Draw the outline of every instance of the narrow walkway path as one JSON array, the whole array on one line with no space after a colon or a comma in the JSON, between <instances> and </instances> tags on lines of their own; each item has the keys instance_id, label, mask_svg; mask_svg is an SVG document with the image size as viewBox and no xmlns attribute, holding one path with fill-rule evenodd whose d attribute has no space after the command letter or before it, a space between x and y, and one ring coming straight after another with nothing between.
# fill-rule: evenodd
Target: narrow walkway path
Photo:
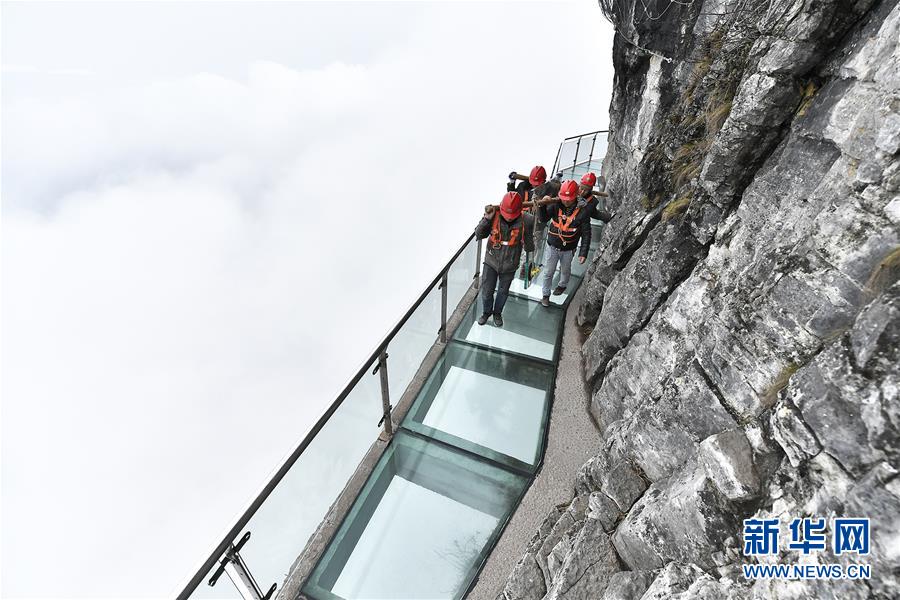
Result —
<instances>
[{"instance_id":1,"label":"narrow walkway path","mask_svg":"<svg viewBox=\"0 0 900 600\"><path fill-rule=\"evenodd\" d=\"M553 506L568 504L574 496L574 481L577 471L587 460L598 452L600 447L600 435L588 411L590 397L584 382L581 354L581 338L575 319L586 288L582 284L573 298L567 312L555 386L548 443L542 468L521 502L490 556L472 592L466 597L470 600L495 600L502 592L508 576L525 551L527 544Z\"/></svg>"}]
</instances>

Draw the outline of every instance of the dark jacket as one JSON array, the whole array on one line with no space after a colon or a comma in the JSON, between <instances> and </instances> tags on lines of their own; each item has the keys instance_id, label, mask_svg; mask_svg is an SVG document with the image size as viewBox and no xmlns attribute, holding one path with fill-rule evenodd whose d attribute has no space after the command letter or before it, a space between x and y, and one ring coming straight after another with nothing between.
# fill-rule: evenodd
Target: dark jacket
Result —
<instances>
[{"instance_id":1,"label":"dark jacket","mask_svg":"<svg viewBox=\"0 0 900 600\"><path fill-rule=\"evenodd\" d=\"M524 201L530 200L532 199L532 193L533 187L529 181L522 180L517 183L514 181L510 181L507 185L507 191L516 191L521 195ZM526 192L528 196L527 200L526 199Z\"/></svg>"},{"instance_id":2,"label":"dark jacket","mask_svg":"<svg viewBox=\"0 0 900 600\"><path fill-rule=\"evenodd\" d=\"M585 199L591 218L599 220L607 224L612 218L612 214L605 210L601 209L601 203L598 197L593 195L586 199Z\"/></svg>"},{"instance_id":3,"label":"dark jacket","mask_svg":"<svg viewBox=\"0 0 900 600\"><path fill-rule=\"evenodd\" d=\"M561 181L555 177L536 187L531 185L530 181L520 181L516 184L511 181L507 186L507 191L515 191L519 193L525 202L540 199L545 195L554 196L558 194L561 185Z\"/></svg>"},{"instance_id":4,"label":"dark jacket","mask_svg":"<svg viewBox=\"0 0 900 600\"><path fill-rule=\"evenodd\" d=\"M533 232L534 226L534 219L529 213L524 213L513 222L508 222L501 216L498 221L502 240L509 240L513 229L521 228L524 224L524 235L520 234L520 242L513 246L501 245L495 248L489 239L485 245L486 249L484 262L493 268L499 273L507 273L515 271L518 267L523 246L527 252L534 252ZM476 227L475 232L476 239L490 238L493 218L483 217Z\"/></svg>"},{"instance_id":5,"label":"dark jacket","mask_svg":"<svg viewBox=\"0 0 900 600\"><path fill-rule=\"evenodd\" d=\"M550 204L539 207L539 218L543 223L551 222L548 229L547 238L549 245L565 251L574 251L578 245L579 239L581 243L579 256L587 257L591 239L591 210L581 198L568 208L560 202ZM557 235L558 229L551 221L557 219L560 212L565 216L571 215L577 207L579 211L571 226L578 232L570 241L565 242Z\"/></svg>"},{"instance_id":6,"label":"dark jacket","mask_svg":"<svg viewBox=\"0 0 900 600\"><path fill-rule=\"evenodd\" d=\"M557 195L561 186L561 180L557 177L553 177L542 184L534 188L531 193L532 198L537 201L545 196L549 196L553 197ZM543 248L545 235L546 224L537 218L535 224L534 243L537 248ZM539 218L539 209L533 209L533 214Z\"/></svg>"},{"instance_id":7,"label":"dark jacket","mask_svg":"<svg viewBox=\"0 0 900 600\"><path fill-rule=\"evenodd\" d=\"M535 188L532 194L536 200L540 200L545 195L553 197L557 195L561 186L561 180L555 177L548 180Z\"/></svg>"}]
</instances>

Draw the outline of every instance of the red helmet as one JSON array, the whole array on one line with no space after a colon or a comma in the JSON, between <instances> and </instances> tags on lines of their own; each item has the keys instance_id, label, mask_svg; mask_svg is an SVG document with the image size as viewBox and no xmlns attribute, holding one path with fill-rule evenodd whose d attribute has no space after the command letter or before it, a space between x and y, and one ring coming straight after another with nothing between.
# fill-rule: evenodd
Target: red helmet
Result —
<instances>
[{"instance_id":1,"label":"red helmet","mask_svg":"<svg viewBox=\"0 0 900 600\"><path fill-rule=\"evenodd\" d=\"M596 182L596 176L591 172L587 172L581 179L581 183L589 187L593 187Z\"/></svg>"},{"instance_id":2,"label":"red helmet","mask_svg":"<svg viewBox=\"0 0 900 600\"><path fill-rule=\"evenodd\" d=\"M543 166L535 166L531 171L529 177L529 181L532 186L537 186L543 184L547 178L546 171Z\"/></svg>"},{"instance_id":3,"label":"red helmet","mask_svg":"<svg viewBox=\"0 0 900 600\"><path fill-rule=\"evenodd\" d=\"M522 212L522 205L523 201L521 195L516 192L509 192L504 195L500 205L500 212L502 216L508 220L513 220L519 217Z\"/></svg>"},{"instance_id":4,"label":"red helmet","mask_svg":"<svg viewBox=\"0 0 900 600\"><path fill-rule=\"evenodd\" d=\"M562 201L571 202L575 200L578 190L578 184L573 180L568 180L563 182L560 188L559 197Z\"/></svg>"}]
</instances>

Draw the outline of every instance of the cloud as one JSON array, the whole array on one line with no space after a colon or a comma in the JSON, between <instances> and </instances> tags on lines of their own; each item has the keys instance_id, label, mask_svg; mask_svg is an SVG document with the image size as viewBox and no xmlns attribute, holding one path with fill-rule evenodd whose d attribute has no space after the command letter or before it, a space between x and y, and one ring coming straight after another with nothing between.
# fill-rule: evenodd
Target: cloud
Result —
<instances>
[{"instance_id":1,"label":"cloud","mask_svg":"<svg viewBox=\"0 0 900 600\"><path fill-rule=\"evenodd\" d=\"M603 124L609 81L596 7L476 5L436 4L416 13L411 25L366 61L331 60L316 66L296 66L303 40L281 55L249 58L239 76L215 66L189 74L123 74L121 83L73 88L53 87L56 93L17 93L4 66L2 271L3 275L2 438L4 596L155 597L170 594L210 549L220 534L470 232L486 199L502 193L506 172L552 161L560 137ZM569 31L558 38L531 34L539 22L548 32ZM291 39L290 25L266 33Z\"/></svg>"},{"instance_id":2,"label":"cloud","mask_svg":"<svg viewBox=\"0 0 900 600\"><path fill-rule=\"evenodd\" d=\"M90 76L95 74L92 70L81 68L42 69L33 65L21 65L12 64L8 65L3 65L0 69L3 73L18 74L34 74L56 76Z\"/></svg>"}]
</instances>

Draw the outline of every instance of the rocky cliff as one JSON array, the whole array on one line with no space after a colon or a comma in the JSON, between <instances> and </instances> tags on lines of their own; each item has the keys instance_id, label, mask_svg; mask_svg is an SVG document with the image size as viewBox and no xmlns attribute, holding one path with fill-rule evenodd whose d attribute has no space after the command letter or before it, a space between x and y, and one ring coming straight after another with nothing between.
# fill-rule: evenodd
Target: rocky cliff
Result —
<instances>
[{"instance_id":1,"label":"rocky cliff","mask_svg":"<svg viewBox=\"0 0 900 600\"><path fill-rule=\"evenodd\" d=\"M590 410L602 430L595 456L574 476L572 503L552 508L509 579L502 599L701 598L900 598L900 256L900 7L897 0L601 0L601 7L616 27L614 95L610 107L609 150L604 168L615 213L593 262L579 319L588 331L582 352L592 395ZM871 518L871 554L834 556L831 539L825 552L789 550L789 521L800 516L828 519L845 516ZM870 580L755 580L743 578L742 564L853 563L871 564ZM780 554L762 557L743 556L743 519L780 518Z\"/></svg>"}]
</instances>

